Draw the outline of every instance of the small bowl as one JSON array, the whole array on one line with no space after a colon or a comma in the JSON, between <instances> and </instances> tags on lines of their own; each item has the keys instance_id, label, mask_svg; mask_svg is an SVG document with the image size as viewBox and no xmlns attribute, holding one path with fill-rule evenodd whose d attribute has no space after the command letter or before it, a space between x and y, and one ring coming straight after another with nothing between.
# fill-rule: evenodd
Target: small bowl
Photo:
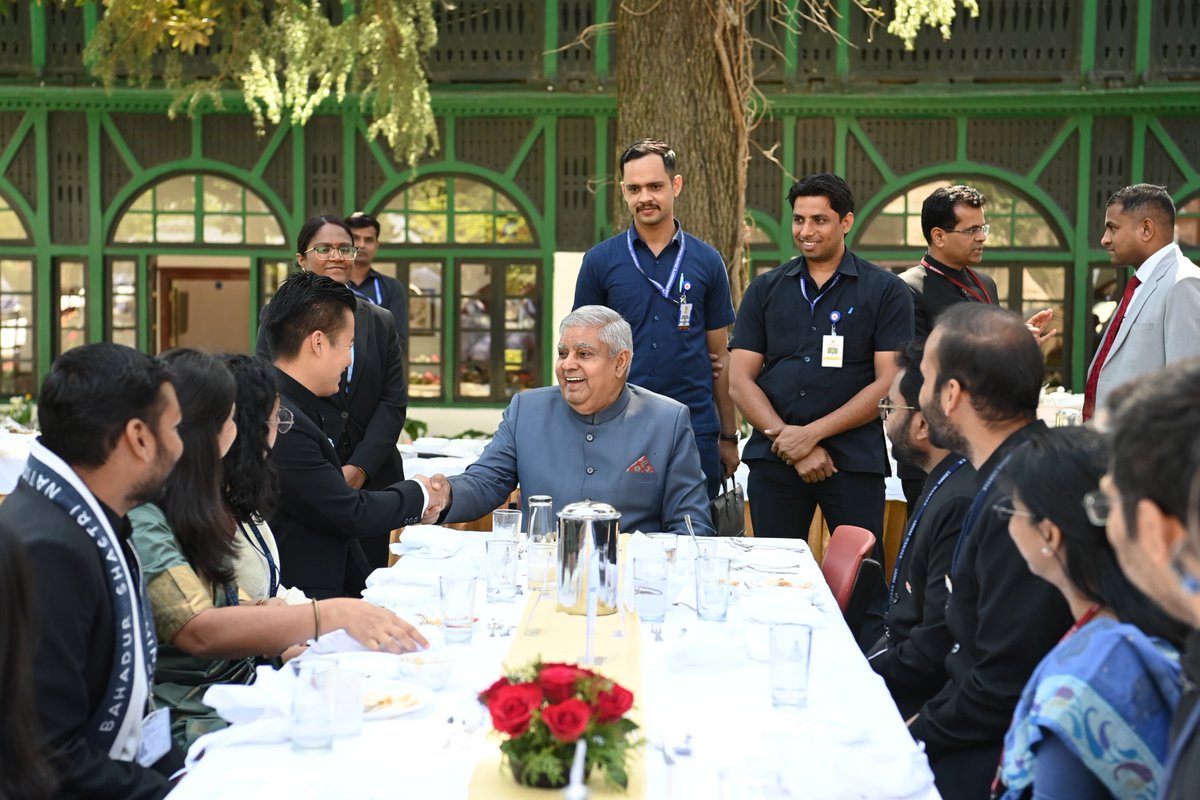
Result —
<instances>
[{"instance_id":1,"label":"small bowl","mask_svg":"<svg viewBox=\"0 0 1200 800\"><path fill-rule=\"evenodd\" d=\"M439 690L446 686L452 673L453 665L452 661L448 658L435 652L425 651L426 652L402 654L399 658L400 664L399 669L400 675L430 689Z\"/></svg>"}]
</instances>

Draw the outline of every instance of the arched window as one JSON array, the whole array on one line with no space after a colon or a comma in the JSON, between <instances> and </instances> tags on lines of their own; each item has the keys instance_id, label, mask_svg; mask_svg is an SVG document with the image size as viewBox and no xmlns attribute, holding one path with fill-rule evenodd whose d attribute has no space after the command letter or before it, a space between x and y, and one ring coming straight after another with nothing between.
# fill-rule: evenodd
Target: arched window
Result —
<instances>
[{"instance_id":1,"label":"arched window","mask_svg":"<svg viewBox=\"0 0 1200 800\"><path fill-rule=\"evenodd\" d=\"M258 195L239 184L223 177L207 175L182 175L164 180L148 188L132 202L117 225L112 240L118 243L182 243L282 245L286 241L279 223L266 204Z\"/></svg>"},{"instance_id":2,"label":"arched window","mask_svg":"<svg viewBox=\"0 0 1200 800\"><path fill-rule=\"evenodd\" d=\"M914 185L888 199L857 231L852 231L852 247L864 257L900 272L914 265L927 246L921 227L921 208L925 199L937 188L962 183L975 187L986 197L985 218L991 227L982 264L977 269L995 278L1000 302L1026 317L1047 307L1055 311L1051 326L1059 332L1041 345L1046 356L1047 380L1052 384L1069 384L1071 304L1069 251L1055 222L1029 199L1003 181L955 176Z\"/></svg>"},{"instance_id":3,"label":"arched window","mask_svg":"<svg viewBox=\"0 0 1200 800\"><path fill-rule=\"evenodd\" d=\"M6 257L0 260L0 393L5 395L33 393L36 388L34 281L32 258ZM0 195L0 240L28 243L31 238L23 222L6 198Z\"/></svg>"},{"instance_id":4,"label":"arched window","mask_svg":"<svg viewBox=\"0 0 1200 800\"><path fill-rule=\"evenodd\" d=\"M440 175L423 178L400 189L383 203L379 212L381 250L376 266L408 285L410 333L408 359L409 392L413 399L503 403L518 391L543 385L541 330L545 290L543 259L537 249L533 223L510 197L492 185L470 177Z\"/></svg>"}]
</instances>

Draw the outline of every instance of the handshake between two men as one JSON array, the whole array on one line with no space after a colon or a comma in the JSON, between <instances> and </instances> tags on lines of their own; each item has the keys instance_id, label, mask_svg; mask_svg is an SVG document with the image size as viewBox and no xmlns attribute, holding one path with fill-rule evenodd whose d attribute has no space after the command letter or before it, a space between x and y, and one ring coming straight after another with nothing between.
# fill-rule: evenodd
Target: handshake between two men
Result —
<instances>
[{"instance_id":1,"label":"handshake between two men","mask_svg":"<svg viewBox=\"0 0 1200 800\"><path fill-rule=\"evenodd\" d=\"M417 475L412 478L423 486L428 496L428 503L421 518L422 524L429 524L436 523L446 509L452 504L452 490L450 482L445 475L438 473L431 477L423 475Z\"/></svg>"}]
</instances>

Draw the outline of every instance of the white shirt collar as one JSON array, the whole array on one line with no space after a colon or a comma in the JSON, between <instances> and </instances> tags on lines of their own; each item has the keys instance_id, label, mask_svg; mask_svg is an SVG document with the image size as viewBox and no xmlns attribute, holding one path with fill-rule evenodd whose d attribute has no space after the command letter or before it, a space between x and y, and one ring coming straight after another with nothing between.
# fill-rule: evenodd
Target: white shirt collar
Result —
<instances>
[{"instance_id":1,"label":"white shirt collar","mask_svg":"<svg viewBox=\"0 0 1200 800\"><path fill-rule=\"evenodd\" d=\"M1177 248L1176 244L1172 242L1154 253L1145 260L1137 269L1135 274L1140 283L1146 283L1150 280L1158 266L1169 253L1173 252Z\"/></svg>"}]
</instances>

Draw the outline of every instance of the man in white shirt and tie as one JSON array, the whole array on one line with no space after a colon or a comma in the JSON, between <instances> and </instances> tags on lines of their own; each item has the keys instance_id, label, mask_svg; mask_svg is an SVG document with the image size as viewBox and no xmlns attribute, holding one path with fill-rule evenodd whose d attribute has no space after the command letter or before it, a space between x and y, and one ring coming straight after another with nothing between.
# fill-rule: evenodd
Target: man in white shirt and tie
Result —
<instances>
[{"instance_id":1,"label":"man in white shirt and tie","mask_svg":"<svg viewBox=\"0 0 1200 800\"><path fill-rule=\"evenodd\" d=\"M1101 241L1114 264L1132 266L1136 270L1105 332L1089 369L1085 391L1084 419L1090 419L1109 391L1119 385L1187 357L1200 355L1200 269L1174 244L1175 206L1165 188L1148 184L1136 184L1119 190L1108 201L1105 218L1105 231Z\"/></svg>"}]
</instances>

